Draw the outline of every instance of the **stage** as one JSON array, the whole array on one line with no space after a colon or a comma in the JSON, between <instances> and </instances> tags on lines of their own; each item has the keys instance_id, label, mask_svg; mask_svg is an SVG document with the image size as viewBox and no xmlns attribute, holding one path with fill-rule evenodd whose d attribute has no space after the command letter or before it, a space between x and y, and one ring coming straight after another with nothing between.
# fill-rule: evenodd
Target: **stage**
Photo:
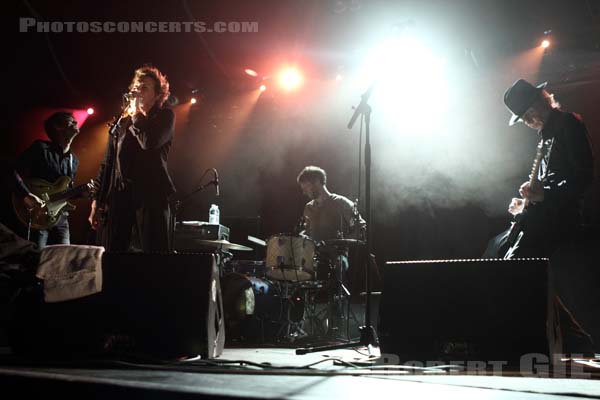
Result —
<instances>
[{"instance_id":1,"label":"stage","mask_svg":"<svg viewBox=\"0 0 600 400\"><path fill-rule=\"evenodd\" d=\"M0 367L1 386L18 395L91 395L95 398L135 397L154 398L264 398L272 399L357 398L407 397L459 399L478 398L511 399L600 398L600 368L580 365L565 366L548 373L547 366L539 365L534 368L484 370L468 368L466 364L449 367L418 368L402 365L384 364L385 356L378 359L368 356L366 348L346 349L298 355L290 348L226 348L222 356L213 360L190 360L166 363L146 363L111 360L68 363L10 361Z\"/></svg>"}]
</instances>

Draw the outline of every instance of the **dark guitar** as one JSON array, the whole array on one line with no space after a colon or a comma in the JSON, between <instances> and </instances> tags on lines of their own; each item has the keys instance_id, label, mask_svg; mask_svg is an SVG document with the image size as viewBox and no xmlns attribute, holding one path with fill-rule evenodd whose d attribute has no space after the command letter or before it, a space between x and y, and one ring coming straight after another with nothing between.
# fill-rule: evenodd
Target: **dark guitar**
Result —
<instances>
[{"instance_id":1,"label":"dark guitar","mask_svg":"<svg viewBox=\"0 0 600 400\"><path fill-rule=\"evenodd\" d=\"M522 242L524 237L527 233L525 227L526 223L531 217L531 213L534 212L535 204L531 203L529 199L525 198L523 201L523 207L522 211L514 216L507 238L507 244L509 247L504 256L504 259L511 259L514 257ZM552 141L547 149L542 139L538 144L537 149L532 168L529 181L529 187L540 184L538 180L538 175L542 160L546 154L550 154L552 143Z\"/></svg>"},{"instance_id":2,"label":"dark guitar","mask_svg":"<svg viewBox=\"0 0 600 400\"><path fill-rule=\"evenodd\" d=\"M56 225L64 212L75 209L75 205L71 204L68 200L81 196L85 193L93 190L93 185L89 183L69 189L71 178L66 176L62 176L53 183L48 182L42 179L31 179L25 180L25 184L30 191L44 201L44 205L37 205L29 210L24 203L22 193L12 193L12 203L15 213L20 221L27 226L31 220L31 228L39 230L48 229Z\"/></svg>"}]
</instances>

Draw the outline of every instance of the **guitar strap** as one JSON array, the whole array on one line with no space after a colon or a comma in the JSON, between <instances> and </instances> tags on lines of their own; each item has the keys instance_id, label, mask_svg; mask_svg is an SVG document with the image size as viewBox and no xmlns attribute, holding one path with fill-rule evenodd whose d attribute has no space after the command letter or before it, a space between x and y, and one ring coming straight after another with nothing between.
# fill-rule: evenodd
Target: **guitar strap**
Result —
<instances>
[{"instance_id":1,"label":"guitar strap","mask_svg":"<svg viewBox=\"0 0 600 400\"><path fill-rule=\"evenodd\" d=\"M70 176L71 180L70 184L69 182L69 187L72 188L73 188L74 184L74 174L73 159L73 155L71 151L69 154L69 164L68 175Z\"/></svg>"}]
</instances>

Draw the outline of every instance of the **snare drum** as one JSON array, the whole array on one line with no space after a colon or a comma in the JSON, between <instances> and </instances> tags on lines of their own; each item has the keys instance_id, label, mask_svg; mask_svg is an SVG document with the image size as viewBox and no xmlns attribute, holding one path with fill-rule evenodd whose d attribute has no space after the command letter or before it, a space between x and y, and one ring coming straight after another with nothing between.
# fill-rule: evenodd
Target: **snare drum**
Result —
<instances>
[{"instance_id":1,"label":"snare drum","mask_svg":"<svg viewBox=\"0 0 600 400\"><path fill-rule=\"evenodd\" d=\"M269 238L267 242L266 268L268 277L275 280L292 281L304 281L314 279L315 242L309 238L280 234Z\"/></svg>"}]
</instances>

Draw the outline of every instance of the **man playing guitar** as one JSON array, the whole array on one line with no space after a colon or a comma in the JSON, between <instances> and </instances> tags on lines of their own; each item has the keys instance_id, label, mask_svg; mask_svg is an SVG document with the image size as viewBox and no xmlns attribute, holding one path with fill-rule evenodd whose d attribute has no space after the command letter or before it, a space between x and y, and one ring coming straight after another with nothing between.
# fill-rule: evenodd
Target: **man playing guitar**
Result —
<instances>
[{"instance_id":1,"label":"man playing guitar","mask_svg":"<svg viewBox=\"0 0 600 400\"><path fill-rule=\"evenodd\" d=\"M64 180L66 185L71 186L77 172L79 160L71 150L71 145L74 139L79 133L77 122L71 112L56 112L47 119L44 124L45 131L50 141L37 140L17 158L15 169L16 189L17 196L24 204L25 208L31 212L44 206L47 199L40 198L41 193L36 194L32 185L27 183L35 179L46 181L49 187L57 180ZM32 231L29 239L42 248L49 244L70 244L70 236L67 210L57 215L57 221L51 227Z\"/></svg>"},{"instance_id":2,"label":"man playing guitar","mask_svg":"<svg viewBox=\"0 0 600 400\"><path fill-rule=\"evenodd\" d=\"M510 126L520 121L531 128L536 130L540 139L539 169L535 163L531 179L520 186L519 191L521 198L513 198L508 210L517 219L510 230L498 236L488 248L484 257L512 258L516 257L548 257L562 244L569 242L577 232L580 222L581 204L585 190L591 184L593 177L593 156L586 128L579 115L561 110L553 95L544 89L545 83L536 87L521 78L507 90L504 96L504 103L513 114L509 122Z\"/></svg>"}]
</instances>

